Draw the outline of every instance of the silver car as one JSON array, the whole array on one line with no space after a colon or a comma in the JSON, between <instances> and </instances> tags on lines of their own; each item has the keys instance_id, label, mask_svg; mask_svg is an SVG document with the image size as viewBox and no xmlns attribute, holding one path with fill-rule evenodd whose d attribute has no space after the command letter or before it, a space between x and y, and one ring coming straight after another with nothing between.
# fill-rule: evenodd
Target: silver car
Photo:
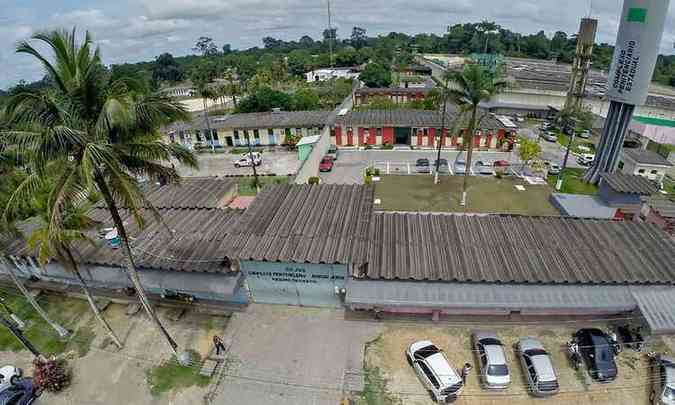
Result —
<instances>
[{"instance_id":1,"label":"silver car","mask_svg":"<svg viewBox=\"0 0 675 405\"><path fill-rule=\"evenodd\" d=\"M650 396L650 404L655 405L675 405L675 359L656 354L653 358L654 373L652 375L653 387Z\"/></svg>"},{"instance_id":2,"label":"silver car","mask_svg":"<svg viewBox=\"0 0 675 405\"><path fill-rule=\"evenodd\" d=\"M506 389L510 383L510 376L503 344L502 344L495 332L475 331L472 336L473 346L479 358L479 375L482 387L489 389Z\"/></svg>"},{"instance_id":3,"label":"silver car","mask_svg":"<svg viewBox=\"0 0 675 405\"><path fill-rule=\"evenodd\" d=\"M529 391L536 396L550 396L559 393L559 384L557 378L550 356L543 346L538 340L528 337L524 337L519 340L516 347L517 353L520 359L521 365L527 380Z\"/></svg>"}]
</instances>

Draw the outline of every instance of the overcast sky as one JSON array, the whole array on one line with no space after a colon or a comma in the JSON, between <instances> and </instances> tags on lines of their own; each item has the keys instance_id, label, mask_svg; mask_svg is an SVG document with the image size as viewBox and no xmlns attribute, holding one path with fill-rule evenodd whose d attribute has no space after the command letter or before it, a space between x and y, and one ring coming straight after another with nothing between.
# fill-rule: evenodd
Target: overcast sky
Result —
<instances>
[{"instance_id":1,"label":"overcast sky","mask_svg":"<svg viewBox=\"0 0 675 405\"><path fill-rule=\"evenodd\" d=\"M90 30L102 51L105 64L151 60L161 52L169 52L177 56L187 54L199 36L211 36L219 46L229 42L235 49L261 45L262 36L271 36L287 40L296 39L305 34L317 39L327 24L326 0L116 0L112 1L90 0L2 0L0 11L0 89L22 80L37 80L43 73L31 57L14 53L15 42L29 37L32 32L57 27L85 29ZM589 0L332 0L334 20L340 38L348 37L354 25L364 27L372 35L396 31L410 33L430 32L441 33L449 24L493 20L504 27L522 33L533 33L543 30L549 35L559 30L572 34L578 29L579 19L589 14ZM614 43L622 0L595 0L591 15L599 20L599 41ZM671 5L661 48L662 53L672 54L675 37L675 6Z\"/></svg>"}]
</instances>

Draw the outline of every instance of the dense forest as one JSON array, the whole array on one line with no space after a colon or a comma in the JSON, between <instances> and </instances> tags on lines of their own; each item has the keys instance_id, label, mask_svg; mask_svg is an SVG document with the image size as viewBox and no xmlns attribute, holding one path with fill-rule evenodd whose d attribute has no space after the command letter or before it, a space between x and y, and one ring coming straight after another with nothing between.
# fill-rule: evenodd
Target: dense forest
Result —
<instances>
[{"instance_id":1,"label":"dense forest","mask_svg":"<svg viewBox=\"0 0 675 405\"><path fill-rule=\"evenodd\" d=\"M251 84L255 87L300 78L303 73L315 68L333 65L340 67L358 65L368 61L374 61L385 66L402 65L410 62L414 53L437 53L468 54L478 52L500 53L506 56L542 59L555 59L563 63L572 63L576 44L576 36L559 31L549 38L543 31L528 35L519 34L491 22L484 21L479 23L458 24L450 27L444 35L422 33L414 35L393 32L386 35L368 36L366 29L355 27L342 38L336 29L324 30L322 38L314 39L306 35L292 42L270 37L262 37L262 46L241 50L232 49L231 45L208 37L200 37L192 50L195 54L179 57L175 57L168 53L161 54L153 61L110 66L110 74L114 77L132 77L144 82L148 89L155 89L189 79L208 79L222 76L227 72L235 72L243 84ZM654 81L675 87L675 55L664 56L660 55L654 75ZM604 43L596 46L593 59L594 69L608 70L614 47ZM22 83L8 91L13 93L19 89L38 89L46 83L40 81L30 84ZM334 52L332 60L329 51L329 44L334 37Z\"/></svg>"}]
</instances>

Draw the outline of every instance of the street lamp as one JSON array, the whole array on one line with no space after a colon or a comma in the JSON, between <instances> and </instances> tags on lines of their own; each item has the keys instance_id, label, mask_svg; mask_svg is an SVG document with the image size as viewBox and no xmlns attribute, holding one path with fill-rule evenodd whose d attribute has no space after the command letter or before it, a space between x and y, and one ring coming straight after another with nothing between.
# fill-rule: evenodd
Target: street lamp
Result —
<instances>
[{"instance_id":1,"label":"street lamp","mask_svg":"<svg viewBox=\"0 0 675 405\"><path fill-rule=\"evenodd\" d=\"M499 30L485 30L483 32L486 37L485 40L485 44L484 53L487 54L488 48L489 35L492 34L498 34L499 32Z\"/></svg>"}]
</instances>

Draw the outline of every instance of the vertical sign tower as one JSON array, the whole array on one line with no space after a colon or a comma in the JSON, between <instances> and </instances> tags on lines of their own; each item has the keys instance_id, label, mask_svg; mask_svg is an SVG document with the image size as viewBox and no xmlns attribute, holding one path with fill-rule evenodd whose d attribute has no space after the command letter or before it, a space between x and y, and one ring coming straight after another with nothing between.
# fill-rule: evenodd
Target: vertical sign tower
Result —
<instances>
[{"instance_id":1,"label":"vertical sign tower","mask_svg":"<svg viewBox=\"0 0 675 405\"><path fill-rule=\"evenodd\" d=\"M608 86L607 97L611 102L593 165L585 175L586 182L598 184L602 173L613 173L617 167L626 132L636 106L642 106L646 101L657 58L669 5L669 0L624 0L619 29L613 59L608 78Z\"/></svg>"},{"instance_id":2,"label":"vertical sign tower","mask_svg":"<svg viewBox=\"0 0 675 405\"><path fill-rule=\"evenodd\" d=\"M577 110L581 108L591 65L592 54L596 36L598 20L585 18L581 20L579 32L577 36L577 43L575 57L572 68L572 74L569 88L564 108L566 110Z\"/></svg>"}]
</instances>

